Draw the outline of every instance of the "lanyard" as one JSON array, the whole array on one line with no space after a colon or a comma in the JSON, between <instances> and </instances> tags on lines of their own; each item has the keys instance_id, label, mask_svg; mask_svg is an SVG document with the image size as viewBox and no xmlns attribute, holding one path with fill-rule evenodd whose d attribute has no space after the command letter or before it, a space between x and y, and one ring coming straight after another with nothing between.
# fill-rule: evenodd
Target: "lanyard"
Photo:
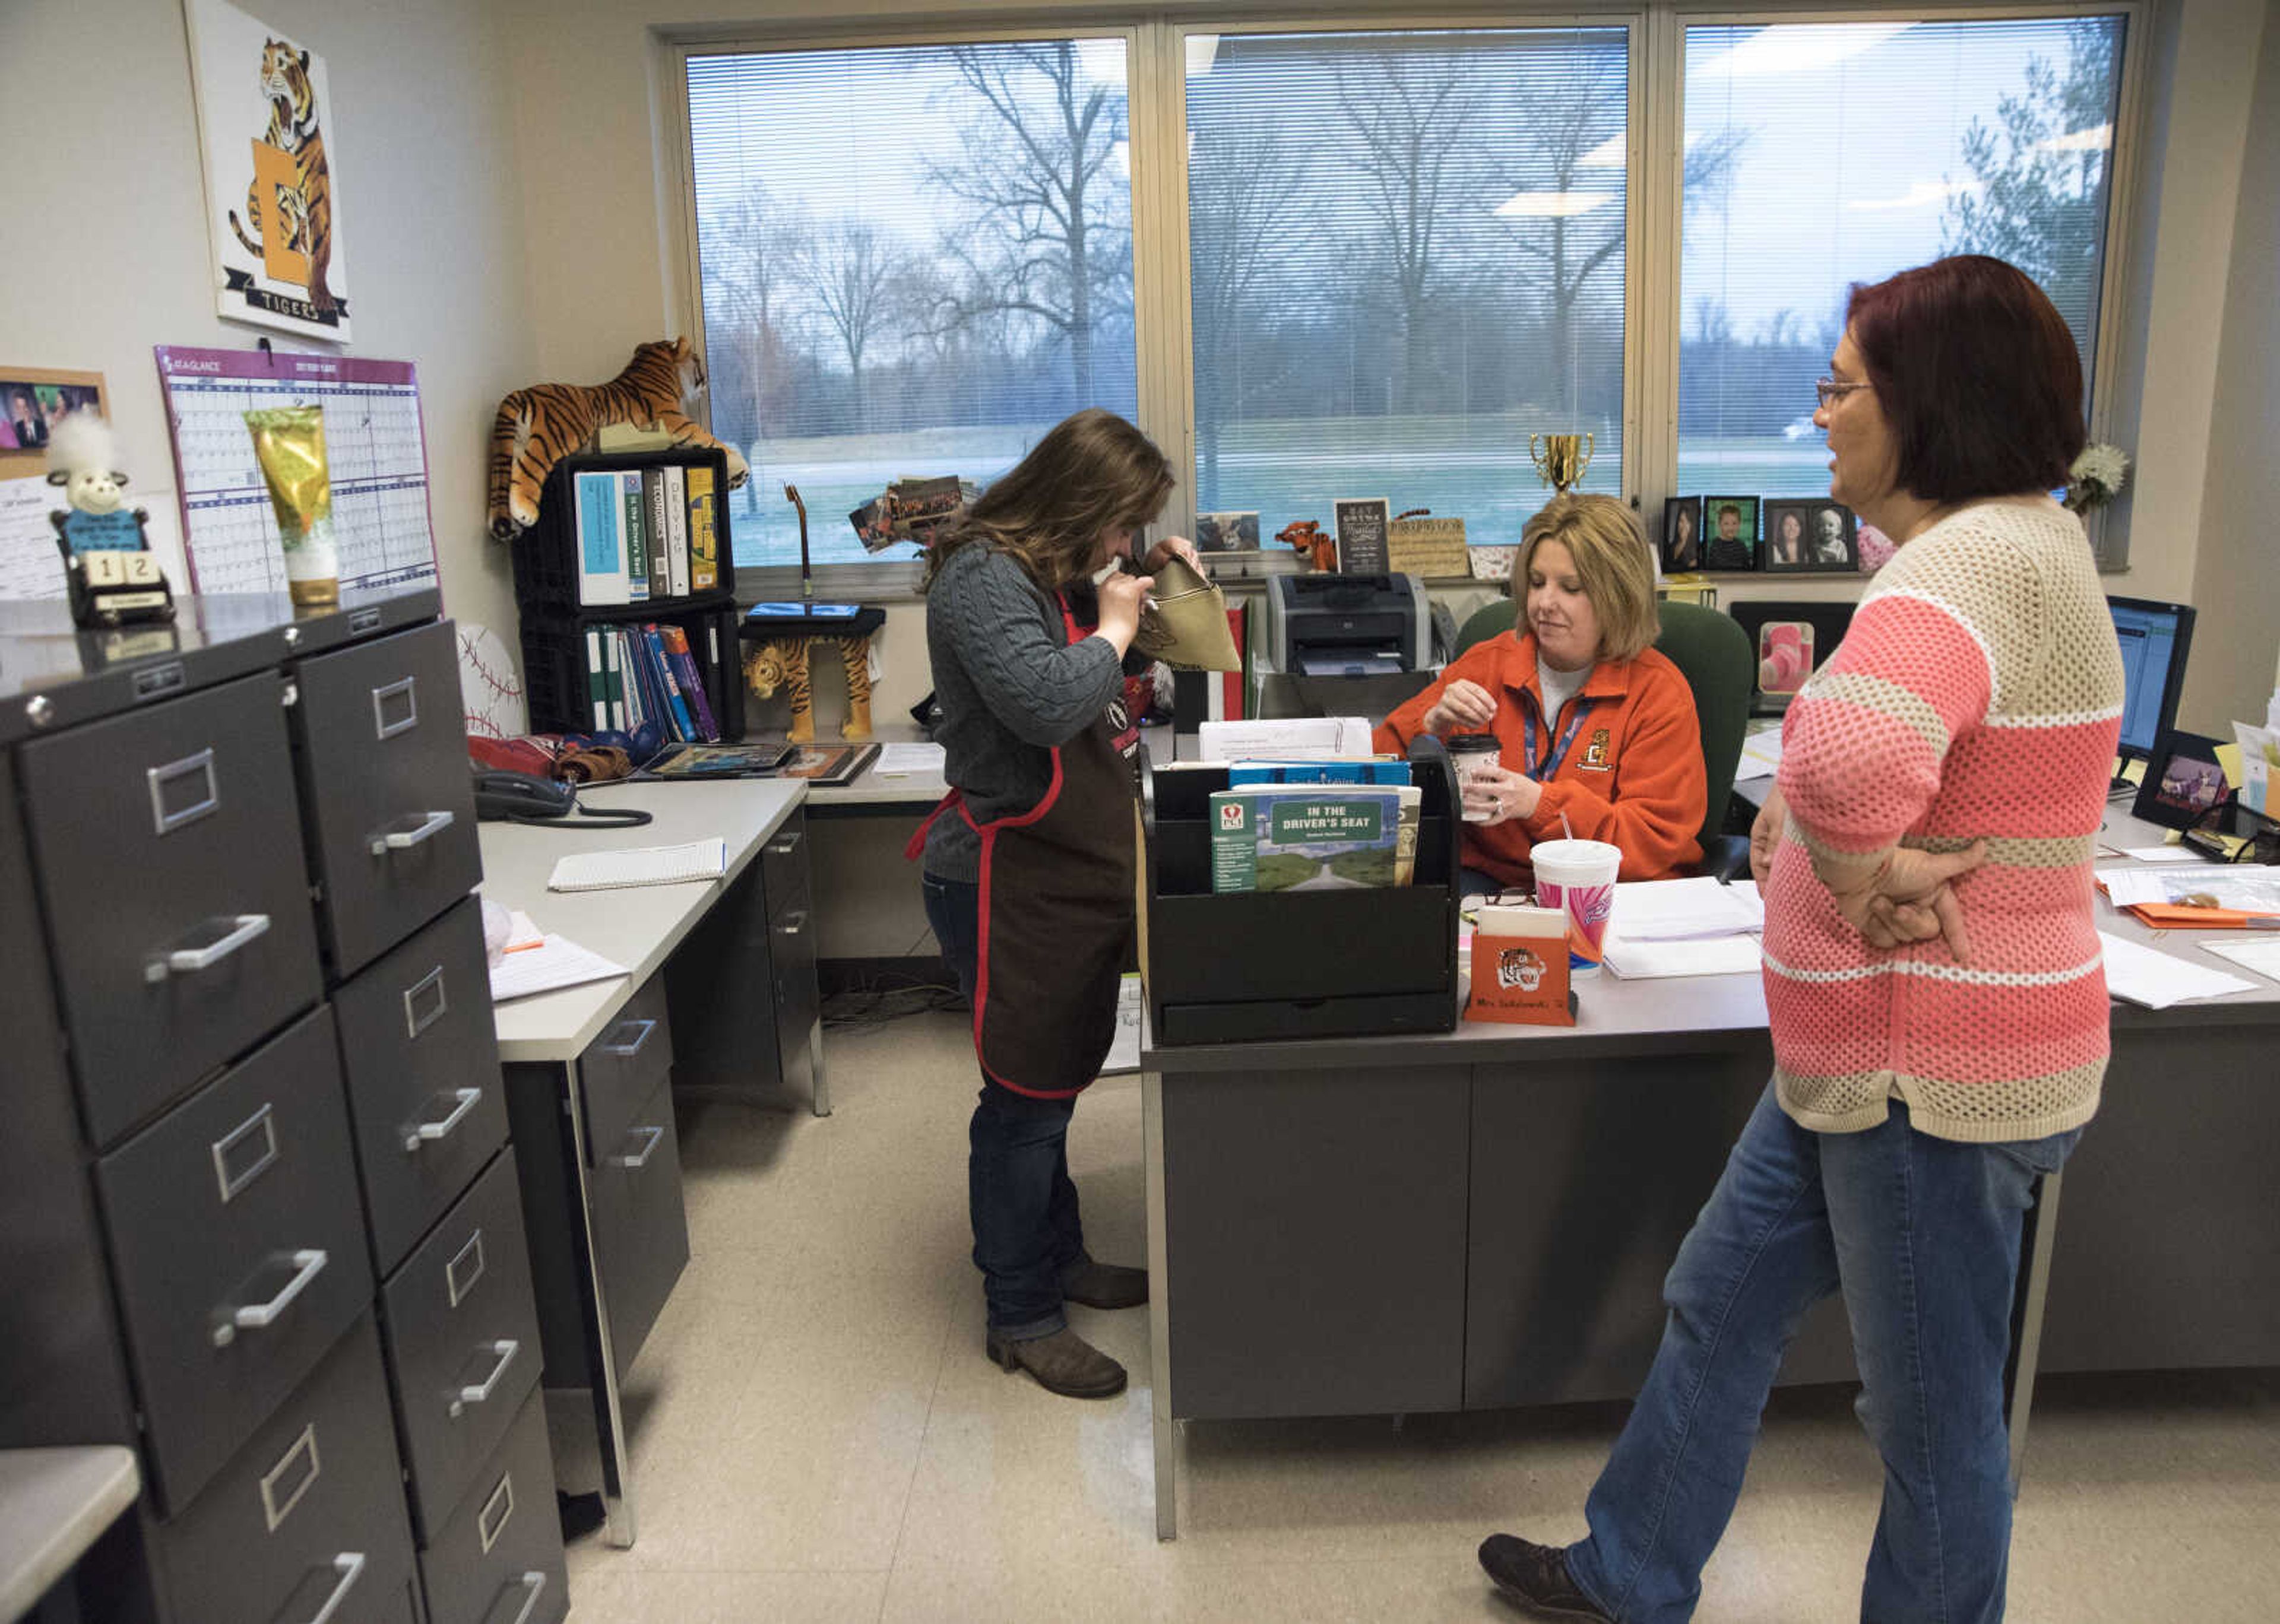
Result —
<instances>
[{"instance_id":1,"label":"lanyard","mask_svg":"<svg viewBox=\"0 0 2280 1624\"><path fill-rule=\"evenodd\" d=\"M1540 706L1523 705L1524 743L1529 776L1539 782L1548 782L1557 774L1592 702L1579 694L1570 698L1566 707L1568 719L1547 760L1539 760L1537 718Z\"/></svg>"}]
</instances>

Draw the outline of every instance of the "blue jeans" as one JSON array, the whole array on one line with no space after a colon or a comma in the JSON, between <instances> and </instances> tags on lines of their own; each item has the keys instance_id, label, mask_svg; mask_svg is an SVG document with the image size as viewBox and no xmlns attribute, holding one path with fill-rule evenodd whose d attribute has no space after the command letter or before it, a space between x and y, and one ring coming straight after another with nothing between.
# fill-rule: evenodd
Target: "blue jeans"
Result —
<instances>
[{"instance_id":1,"label":"blue jeans","mask_svg":"<svg viewBox=\"0 0 2280 1624\"><path fill-rule=\"evenodd\" d=\"M1025 1340L1052 1334L1066 1326L1061 1281L1086 1261L1077 1194L1067 1171L1066 1140L1075 1099L1034 1099L985 1080L969 1125L969 1215L974 1239L972 1258L983 1275L990 1330L1006 1340ZM979 885L924 874L921 881L927 914L945 958L970 1004L977 974Z\"/></svg>"},{"instance_id":2,"label":"blue jeans","mask_svg":"<svg viewBox=\"0 0 2280 1624\"><path fill-rule=\"evenodd\" d=\"M1566 1552L1570 1577L1609 1615L1627 1624L1670 1624L1691 1618L1700 1596L1699 1575L1728 1524L1781 1356L1806 1311L1827 1295L1843 1292L1864 1389L1856 1407L1885 1465L1884 1491L1860 1598L1863 1624L1994 1624L2003 1614L2012 1511L2003 1386L2022 1223L2038 1174L2057 1171L2082 1130L2031 1142L1967 1145L1915 1132L1898 1099L1883 1126L1855 1134L1814 1134L1783 1114L1768 1086L1664 1283L1669 1318L1651 1373L1586 1507L1591 1535Z\"/></svg>"}]
</instances>

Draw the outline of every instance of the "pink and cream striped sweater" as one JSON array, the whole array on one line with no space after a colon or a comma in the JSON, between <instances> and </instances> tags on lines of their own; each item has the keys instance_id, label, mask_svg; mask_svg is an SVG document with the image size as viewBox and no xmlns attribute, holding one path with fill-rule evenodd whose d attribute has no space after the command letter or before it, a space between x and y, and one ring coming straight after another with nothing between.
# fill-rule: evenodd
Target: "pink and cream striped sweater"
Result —
<instances>
[{"instance_id":1,"label":"pink and cream striped sweater","mask_svg":"<svg viewBox=\"0 0 2280 1624\"><path fill-rule=\"evenodd\" d=\"M2108 1052L2108 1005L2095 925L2091 862L2117 739L2124 687L2116 638L2084 534L2075 516L2045 497L1974 504L1913 538L1872 581L1842 646L1810 680L1786 714L1779 781L1789 817L1766 891L1765 976L1781 1105L1802 1127L1822 1132L1861 1131L1884 1120L1889 1098L1906 1100L1915 1128L1945 1139L1980 1143L2038 1138L2083 1124L2095 1112ZM1986 839L1986 861L1954 886L1967 924L1972 962L1959 966L1939 939L1887 952L1874 948L1840 916L1822 876L1877 865L1895 844L1951 851Z\"/></svg>"}]
</instances>

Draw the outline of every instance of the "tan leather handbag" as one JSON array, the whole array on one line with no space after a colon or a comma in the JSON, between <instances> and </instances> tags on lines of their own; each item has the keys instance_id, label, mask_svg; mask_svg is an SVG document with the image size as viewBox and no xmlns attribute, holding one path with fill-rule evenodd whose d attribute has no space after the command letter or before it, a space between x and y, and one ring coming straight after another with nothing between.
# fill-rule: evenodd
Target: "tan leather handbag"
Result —
<instances>
[{"instance_id":1,"label":"tan leather handbag","mask_svg":"<svg viewBox=\"0 0 2280 1624\"><path fill-rule=\"evenodd\" d=\"M1243 667L1228 620L1223 591L1177 556L1172 556L1154 573L1154 588L1141 617L1133 646L1144 654L1178 667L1232 673Z\"/></svg>"}]
</instances>

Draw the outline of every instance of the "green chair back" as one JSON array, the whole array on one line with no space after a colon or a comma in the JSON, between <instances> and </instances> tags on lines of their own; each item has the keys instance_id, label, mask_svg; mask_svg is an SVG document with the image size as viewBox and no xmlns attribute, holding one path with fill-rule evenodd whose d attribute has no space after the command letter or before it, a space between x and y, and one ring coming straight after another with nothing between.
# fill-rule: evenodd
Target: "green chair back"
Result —
<instances>
[{"instance_id":1,"label":"green chair back","mask_svg":"<svg viewBox=\"0 0 2280 1624\"><path fill-rule=\"evenodd\" d=\"M1660 604L1661 631L1654 646L1679 669L1692 690L1699 722L1707 789L1706 818L1699 838L1706 854L1715 851L1723 827L1748 721L1757 661L1749 636L1732 618L1719 611L1688 603L1666 600ZM1471 614L1459 632L1455 652L1460 654L1484 640L1514 628L1518 607L1511 598L1498 598Z\"/></svg>"}]
</instances>

